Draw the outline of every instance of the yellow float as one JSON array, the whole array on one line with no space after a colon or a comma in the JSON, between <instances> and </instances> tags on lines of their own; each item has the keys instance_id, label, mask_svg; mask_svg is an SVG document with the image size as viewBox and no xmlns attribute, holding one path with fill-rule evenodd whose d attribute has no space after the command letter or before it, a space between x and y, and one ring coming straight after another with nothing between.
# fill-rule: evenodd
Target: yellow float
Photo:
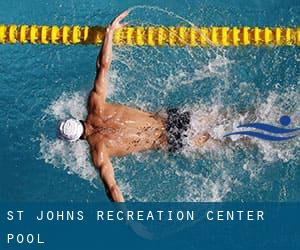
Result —
<instances>
[{"instance_id":1,"label":"yellow float","mask_svg":"<svg viewBox=\"0 0 300 250\"><path fill-rule=\"evenodd\" d=\"M214 46L245 46L249 45L258 46L300 46L300 27L203 27L186 27L182 26L176 27L152 26L144 27L140 26L132 27L128 26L115 32L114 37L114 44L118 45L139 46L189 46L193 47ZM105 33L105 27L95 26L91 27L87 26L48 26L26 25L0 25L0 44L15 44L17 43L24 44L28 43L33 44L62 44L67 45L86 44L102 44Z\"/></svg>"}]
</instances>

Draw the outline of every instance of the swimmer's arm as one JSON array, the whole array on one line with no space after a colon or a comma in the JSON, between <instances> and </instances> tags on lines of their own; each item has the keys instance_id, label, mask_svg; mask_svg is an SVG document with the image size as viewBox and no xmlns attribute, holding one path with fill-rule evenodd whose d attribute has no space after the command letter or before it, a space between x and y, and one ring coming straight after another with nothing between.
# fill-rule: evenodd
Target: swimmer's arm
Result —
<instances>
[{"instance_id":1,"label":"swimmer's arm","mask_svg":"<svg viewBox=\"0 0 300 250\"><path fill-rule=\"evenodd\" d=\"M104 41L96 62L96 76L94 86L94 91L105 99L107 94L107 77L112 60L112 50L113 38L114 32L118 29L125 27L128 23L119 23L128 15L129 11L125 11L113 20L109 26L107 27Z\"/></svg>"},{"instance_id":2,"label":"swimmer's arm","mask_svg":"<svg viewBox=\"0 0 300 250\"><path fill-rule=\"evenodd\" d=\"M107 94L107 77L109 69L111 64L112 58L112 45L113 33L107 28L103 45L97 59L96 64L96 76L94 84L94 91L105 99Z\"/></svg>"},{"instance_id":3,"label":"swimmer's arm","mask_svg":"<svg viewBox=\"0 0 300 250\"><path fill-rule=\"evenodd\" d=\"M116 202L124 202L124 199L122 194L116 182L114 175L114 171L108 154L105 146L102 144L101 146L95 149L92 155L94 164L97 169L98 169L100 176L101 179L105 187L107 195L111 201Z\"/></svg>"}]
</instances>

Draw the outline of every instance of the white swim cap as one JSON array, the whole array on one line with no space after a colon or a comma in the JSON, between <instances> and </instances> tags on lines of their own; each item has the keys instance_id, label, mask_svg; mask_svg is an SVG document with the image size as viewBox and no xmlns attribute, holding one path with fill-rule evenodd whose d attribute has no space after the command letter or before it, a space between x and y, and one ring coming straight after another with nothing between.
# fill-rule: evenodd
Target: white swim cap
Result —
<instances>
[{"instance_id":1,"label":"white swim cap","mask_svg":"<svg viewBox=\"0 0 300 250\"><path fill-rule=\"evenodd\" d=\"M84 131L84 129L83 125L79 120L71 118L60 122L59 127L59 137L65 140L73 142L78 140L80 138Z\"/></svg>"}]
</instances>

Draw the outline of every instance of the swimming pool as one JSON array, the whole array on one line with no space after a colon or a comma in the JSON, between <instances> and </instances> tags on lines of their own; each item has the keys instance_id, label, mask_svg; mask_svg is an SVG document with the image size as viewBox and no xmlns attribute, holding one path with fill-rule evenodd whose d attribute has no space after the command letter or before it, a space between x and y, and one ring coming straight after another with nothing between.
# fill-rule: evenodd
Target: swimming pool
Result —
<instances>
[{"instance_id":1,"label":"swimming pool","mask_svg":"<svg viewBox=\"0 0 300 250\"><path fill-rule=\"evenodd\" d=\"M92 46L62 46L0 45L1 125L1 175L0 201L106 201L104 190L90 162L87 145L82 141L70 146L56 139L55 128L58 120L70 115L81 118L86 114L85 101L94 79L96 58L99 48ZM238 124L253 119L277 125L280 116L286 114L292 117L294 127L300 127L299 47L257 48L252 47L236 48L181 48L115 47L114 59L110 76L110 91L109 100L138 107L152 111L160 111L172 106L189 109L200 118L209 114L212 118L211 123L204 125L211 128L215 136L220 136ZM251 145L238 144L226 146L215 145L206 147L197 152L190 148L178 156L159 152L143 153L113 160L117 180L127 200L136 201L300 201L300 136L291 141L276 144L253 139ZM0 3L0 23L58 24L105 25L123 9L133 8L128 22L133 25L171 25L182 24L242 26L299 26L299 1L287 1L283 4L278 1L211 1L125 1L37 1L21 1L12 0ZM197 131L204 129L203 125L195 123L194 127Z\"/></svg>"}]
</instances>

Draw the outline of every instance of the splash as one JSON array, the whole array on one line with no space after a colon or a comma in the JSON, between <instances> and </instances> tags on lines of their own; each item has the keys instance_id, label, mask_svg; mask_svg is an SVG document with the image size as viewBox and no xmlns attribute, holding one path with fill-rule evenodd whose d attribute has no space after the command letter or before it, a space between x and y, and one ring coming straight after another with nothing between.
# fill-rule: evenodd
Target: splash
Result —
<instances>
[{"instance_id":1,"label":"splash","mask_svg":"<svg viewBox=\"0 0 300 250\"><path fill-rule=\"evenodd\" d=\"M236 144L225 144L223 135L235 125L253 118L253 114L249 115L249 113L241 114L235 111L228 112L227 114L223 112L224 106L219 103L208 105L204 103L199 103L191 107L185 107L184 109L192 111L192 118L191 127L183 153L184 158L179 161L162 152L158 153L140 153L123 158L113 159L117 180L127 200L138 201L221 201L227 199L233 191L233 187L237 185L241 188L243 185L234 171L237 171L236 166L237 150L242 149L246 154L246 158L238 163L241 166L238 170L241 176L248 172L252 180L259 180L266 162L274 162L280 160L287 162L292 160L296 162L300 160L297 150L300 146L300 140L288 144L274 144L253 139L249 142L259 148L260 154L255 153L249 145L240 141L240 137L236 139ZM62 168L71 174L77 174L80 178L90 181L94 186L98 176L90 161L88 145L84 142L79 142L72 144L56 139L49 139L43 134L40 139L40 149L41 157L46 163ZM64 94L57 100L53 102L45 112L52 115L54 119L66 117L70 114L82 115L85 108L84 98L78 92L70 95ZM266 102L258 104L255 113L256 119L276 119L276 113L280 112L282 103L278 106L274 105L279 95L270 94ZM191 140L197 135L208 131L213 139L201 148L195 147ZM164 179L170 181L157 185L157 194L154 187L148 190L150 184ZM208 173L203 172L198 168L200 159L200 166L212 166ZM173 184L177 186L177 190L174 195L167 197L162 192L174 192ZM266 107L270 107L271 118L264 114ZM262 154L262 160L257 162L250 159ZM294 118L300 112L299 107L293 113ZM295 101L300 101L300 96L295 94ZM164 162L163 167L160 162Z\"/></svg>"},{"instance_id":2,"label":"splash","mask_svg":"<svg viewBox=\"0 0 300 250\"><path fill-rule=\"evenodd\" d=\"M80 141L71 144L56 138L56 134L53 138L42 133L39 139L40 145L40 158L44 160L46 164L50 164L56 167L63 168L69 174L75 174L88 181L89 181L94 185L93 181L97 178L97 174L90 161L88 145L84 141ZM52 126L52 130L55 131L53 126L57 125L58 121L64 119L71 117L75 117L78 119L84 119L86 115L86 111L85 106L87 95L77 92L73 93L64 93L56 100L44 111L46 116L48 117L49 126Z\"/></svg>"},{"instance_id":3,"label":"splash","mask_svg":"<svg viewBox=\"0 0 300 250\"><path fill-rule=\"evenodd\" d=\"M84 93L74 92L76 93L64 93L46 109L45 114L49 115L58 120L68 119L66 118L73 117L79 119L84 119L87 114L87 112L85 108L84 108L86 101L87 95L88 94Z\"/></svg>"},{"instance_id":4,"label":"splash","mask_svg":"<svg viewBox=\"0 0 300 250\"><path fill-rule=\"evenodd\" d=\"M299 119L300 107L296 104L300 102L300 94L288 88L286 91L279 94L277 93L271 92L265 101L258 102L254 108L247 112L241 113L231 108L226 108L223 103L215 103L209 106L203 103L197 105L193 107L185 107L185 110L192 110L191 128L188 133L188 137L186 141L187 147L187 154L193 150L196 151L204 152L211 148L216 149L216 147L220 148L220 144L224 144L226 139L225 136L236 127L245 128L241 125L253 120L254 128L256 124L262 124L258 121L268 121L275 124L284 113L288 112L291 116L295 126L299 126ZM299 147L300 138L295 136L291 142L287 143L276 143L264 141L254 138L247 140L248 143L240 144L246 151L249 143L258 146L264 156L264 160L273 162L280 159L286 162L295 159L297 156L296 151ZM201 149L195 148L193 141L197 136L207 132L209 133L214 143L209 143ZM242 130L240 134L232 134L231 139L234 142L238 142L245 137ZM275 132L285 133L298 131L298 129L290 129L276 128ZM235 147L235 145L231 145L227 143L225 147ZM273 133L275 129L271 126ZM289 95L290 99L285 98ZM287 157L282 157L284 155Z\"/></svg>"},{"instance_id":5,"label":"splash","mask_svg":"<svg viewBox=\"0 0 300 250\"><path fill-rule=\"evenodd\" d=\"M273 79L278 67L286 67L284 57L297 60L287 52L280 50L274 64L268 53L260 58L260 54L250 49L248 57L244 50L205 49L171 48L123 47L125 48L114 48L113 62L109 80L109 101L121 103L153 112L164 112L167 107L179 107L192 113L191 125L182 155L169 155L164 152L150 152L140 153L121 158L112 159L117 181L127 200L134 201L193 201L266 200L266 196L260 195L272 185L270 180L265 177L266 169L271 166L279 166L286 161L293 168L300 162L300 138L295 138L291 142L279 144L253 139L245 141L242 135L234 135L229 142L224 139L224 134L228 133L241 124L266 121L274 125L283 114L289 114L296 127L300 127L300 94L297 88L299 83L286 79L285 83ZM45 162L93 183L100 182L90 160L88 145L84 142L78 142L71 146L57 139L49 133L40 135L40 156ZM58 120L72 116L83 120L86 115L86 101L88 90L84 93L74 92L64 93L45 110L45 121L42 125L51 131ZM187 21L171 12L142 7L133 8L134 13L137 9L143 10L145 18L161 23L161 12L176 20ZM193 137L208 132L212 139L200 148L194 146ZM266 79L261 87L255 80L261 73ZM293 68L287 68L293 76ZM153 11L158 18L152 18Z\"/></svg>"},{"instance_id":6,"label":"splash","mask_svg":"<svg viewBox=\"0 0 300 250\"><path fill-rule=\"evenodd\" d=\"M63 168L69 174L75 174L86 180L91 182L92 185L94 181L98 176L98 175L93 167L90 162L89 152L88 145L83 142L79 142L69 145L71 144L66 145L67 143L61 140L49 140L45 135L41 135L40 142L40 151L41 157L45 162L54 166Z\"/></svg>"},{"instance_id":7,"label":"splash","mask_svg":"<svg viewBox=\"0 0 300 250\"><path fill-rule=\"evenodd\" d=\"M210 176L206 177L201 174L193 174L187 171L180 172L180 174L183 178L183 180L185 187L183 196L178 196L176 201L183 201L181 202L189 201L200 202L198 201L216 202L223 201L226 196L231 190L232 183L233 181L230 176L226 171L225 166L217 166L215 172L218 172L214 177ZM201 185L198 184L201 183Z\"/></svg>"}]
</instances>

